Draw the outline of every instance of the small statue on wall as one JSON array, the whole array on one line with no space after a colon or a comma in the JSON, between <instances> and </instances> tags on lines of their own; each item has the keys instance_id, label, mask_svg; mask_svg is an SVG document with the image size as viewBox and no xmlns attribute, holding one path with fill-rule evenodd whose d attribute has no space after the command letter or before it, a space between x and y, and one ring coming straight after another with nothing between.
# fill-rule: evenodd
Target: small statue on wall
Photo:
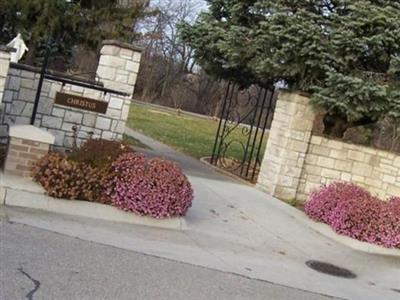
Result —
<instances>
[{"instance_id":1,"label":"small statue on wall","mask_svg":"<svg viewBox=\"0 0 400 300\"><path fill-rule=\"evenodd\" d=\"M11 53L11 62L18 63L21 59L25 53L25 52L29 51L28 47L26 45L20 33L18 33L18 35L6 46L16 49L16 51Z\"/></svg>"}]
</instances>

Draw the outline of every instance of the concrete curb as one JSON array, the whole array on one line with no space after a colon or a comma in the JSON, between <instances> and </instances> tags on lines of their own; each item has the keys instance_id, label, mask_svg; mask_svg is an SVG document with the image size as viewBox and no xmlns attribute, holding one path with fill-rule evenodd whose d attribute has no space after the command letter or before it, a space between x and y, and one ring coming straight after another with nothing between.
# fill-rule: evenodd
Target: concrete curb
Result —
<instances>
[{"instance_id":1,"label":"concrete curb","mask_svg":"<svg viewBox=\"0 0 400 300\"><path fill-rule=\"evenodd\" d=\"M310 227L319 233L337 242L347 246L353 249L371 254L389 256L400 257L400 249L391 248L387 248L377 245L372 244L365 242L360 241L346 236L340 235L333 231L333 229L328 225L323 223L311 222L315 223L308 227Z\"/></svg>"},{"instance_id":2,"label":"concrete curb","mask_svg":"<svg viewBox=\"0 0 400 300\"><path fill-rule=\"evenodd\" d=\"M385 256L400 257L400 249L391 248L387 248L380 246L361 241L342 235L337 234L329 225L322 223L316 222L310 219L303 212L293 207L289 207L293 210L288 213L297 220L320 234L325 236L335 241L355 250L371 254Z\"/></svg>"},{"instance_id":3,"label":"concrete curb","mask_svg":"<svg viewBox=\"0 0 400 300\"><path fill-rule=\"evenodd\" d=\"M8 206L21 207L42 210L55 213L91 218L107 221L125 223L146 226L168 229L181 230L188 229L184 218L156 219L149 217L136 215L132 213L125 212L112 206L91 202L75 200L71 200L57 199L41 194L1 187L0 190L0 203Z\"/></svg>"}]
</instances>

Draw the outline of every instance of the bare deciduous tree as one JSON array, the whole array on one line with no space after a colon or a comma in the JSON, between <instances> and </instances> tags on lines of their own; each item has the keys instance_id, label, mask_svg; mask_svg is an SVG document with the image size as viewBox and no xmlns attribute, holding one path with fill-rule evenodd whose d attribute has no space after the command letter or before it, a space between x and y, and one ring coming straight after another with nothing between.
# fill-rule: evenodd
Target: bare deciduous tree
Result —
<instances>
[{"instance_id":1,"label":"bare deciduous tree","mask_svg":"<svg viewBox=\"0 0 400 300\"><path fill-rule=\"evenodd\" d=\"M168 0L158 0L152 2L151 6L154 11L154 16L141 23L138 29L143 33L142 42L147 46L143 57L141 71L137 84L136 95L143 101L155 102L164 105L172 106L176 108L212 115L219 99L221 85L214 79L210 77L197 66L194 58L194 50L182 41L178 36L177 25L182 22L194 22L203 5L202 1L194 0L184 0L180 1Z\"/></svg>"}]
</instances>

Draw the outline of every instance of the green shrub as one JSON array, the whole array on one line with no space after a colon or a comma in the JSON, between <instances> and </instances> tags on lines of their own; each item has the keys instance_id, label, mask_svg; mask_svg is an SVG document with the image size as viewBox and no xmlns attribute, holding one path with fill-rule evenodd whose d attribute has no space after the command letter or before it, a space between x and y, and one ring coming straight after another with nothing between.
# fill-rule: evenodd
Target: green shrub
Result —
<instances>
[{"instance_id":1,"label":"green shrub","mask_svg":"<svg viewBox=\"0 0 400 300\"><path fill-rule=\"evenodd\" d=\"M104 196L103 188L112 176L110 168L93 168L87 164L69 160L67 156L57 153L50 153L41 159L33 168L33 172L34 180L41 184L44 188L49 196L57 198L62 198L74 200L76 199L90 201L94 201L102 203L110 203L109 199Z\"/></svg>"},{"instance_id":2,"label":"green shrub","mask_svg":"<svg viewBox=\"0 0 400 300\"><path fill-rule=\"evenodd\" d=\"M175 217L185 215L191 205L193 197L193 190L187 178L179 167L173 162L158 158L147 161L144 155L135 153L129 148L120 143L97 140L90 140L80 149L73 152L70 156L58 153L49 153L33 166L33 174L34 180L41 184L49 196L57 198L63 198L73 200L84 200L113 205L123 210L143 215L147 215L157 218Z\"/></svg>"},{"instance_id":3,"label":"green shrub","mask_svg":"<svg viewBox=\"0 0 400 300\"><path fill-rule=\"evenodd\" d=\"M130 147L120 142L97 139L89 139L79 148L74 150L71 154L67 155L56 153L50 153L40 160L33 168L33 175L35 180L41 184L49 195L56 198L76 199L111 204L110 199L104 194L104 188L106 184L113 176L111 167L111 163L118 158L121 154L133 152Z\"/></svg>"},{"instance_id":4,"label":"green shrub","mask_svg":"<svg viewBox=\"0 0 400 300\"><path fill-rule=\"evenodd\" d=\"M115 141L111 141L100 139L89 139L79 148L75 149L69 156L69 159L76 162L86 164L94 168L103 168L108 166L121 155L126 153L133 152L132 148L128 145L120 142Z\"/></svg>"}]
</instances>

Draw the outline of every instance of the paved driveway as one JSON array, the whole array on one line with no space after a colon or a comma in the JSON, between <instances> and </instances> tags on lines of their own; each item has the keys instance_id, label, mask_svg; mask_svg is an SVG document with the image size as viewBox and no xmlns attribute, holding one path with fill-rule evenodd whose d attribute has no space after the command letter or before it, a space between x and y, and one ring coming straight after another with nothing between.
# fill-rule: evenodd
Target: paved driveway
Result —
<instances>
[{"instance_id":1,"label":"paved driveway","mask_svg":"<svg viewBox=\"0 0 400 300\"><path fill-rule=\"evenodd\" d=\"M89 242L26 226L4 222L0 222L0 257L1 261L0 268L1 281L0 288L0 298L4 300L29 299L108 299L112 300L133 299L161 299L165 300L210 299L250 299L255 300L276 299L323 300L331 298L299 290L257 280L253 280L239 276L181 263Z\"/></svg>"},{"instance_id":2,"label":"paved driveway","mask_svg":"<svg viewBox=\"0 0 400 300\"><path fill-rule=\"evenodd\" d=\"M209 170L207 166L196 167L201 163L179 154L170 149L159 153L180 162L188 174L195 191L193 206L186 217L189 228L185 231L176 231L104 222L91 219L59 215L23 209L6 208L5 213L11 221L64 234L84 240L164 258L269 282L317 294L329 295L339 298L367 300L371 299L399 300L400 278L400 259L396 258L376 256L358 252L336 243L315 232L297 219L299 211L256 189ZM358 276L354 279L347 279L329 276L310 269L304 264L309 260L319 260L350 269Z\"/></svg>"}]
</instances>

